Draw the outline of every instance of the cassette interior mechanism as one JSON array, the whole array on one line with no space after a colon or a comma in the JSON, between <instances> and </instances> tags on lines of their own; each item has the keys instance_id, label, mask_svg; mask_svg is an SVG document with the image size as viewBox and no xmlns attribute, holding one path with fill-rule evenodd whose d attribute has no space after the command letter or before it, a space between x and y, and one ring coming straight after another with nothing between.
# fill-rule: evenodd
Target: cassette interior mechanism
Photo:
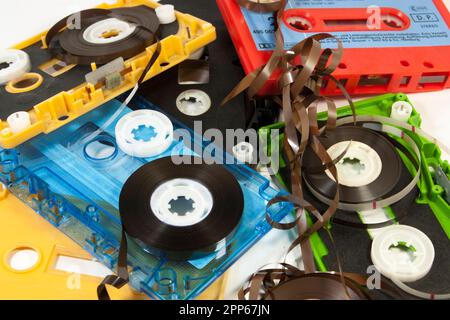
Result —
<instances>
[{"instance_id":1,"label":"cassette interior mechanism","mask_svg":"<svg viewBox=\"0 0 450 320\"><path fill-rule=\"evenodd\" d=\"M333 219L332 233L342 264L342 268L347 272L353 272L359 274L367 274L367 269L375 263L370 256L372 241L370 234L377 236L391 225L399 224L413 227L423 232L429 237L434 248L432 261L422 262L432 264L431 270L424 270L421 277L414 281L409 280L407 284L414 289L424 292L446 293L450 279L443 269L450 267L446 252L448 247L448 238L429 206L417 203L420 193L419 187L415 187L410 193L392 205L382 219L373 224L367 224L361 220L363 212L356 213L342 210L338 210ZM327 149L344 141L361 142L366 145L359 146L367 150L367 145L377 153L371 155L372 169L381 163L378 178L374 176L363 184L358 184L358 178L353 176L351 170L366 178L372 176L361 174L362 170L367 170L369 161L361 161L351 151L338 166L340 177L344 183L350 182L350 185L340 184L341 202L354 203L374 200L387 197L397 193L411 182L412 176L405 163L399 156L402 150L398 149L399 145L390 135L378 133L362 127L343 126L337 128L336 132L330 132L321 139ZM335 186L326 173L314 174L305 173L304 180L310 185L304 184L305 198L320 210L326 210L327 205L320 201L310 192L310 188L314 188L319 193L329 198L335 190ZM415 260L414 255L430 254L429 250L413 253L421 250L423 246L410 244L412 237L399 235L399 239L391 244L383 254L388 255L400 249L398 256L392 256L392 259L399 259L399 263L410 258ZM328 254L323 257L325 265L332 270L338 268L336 261L336 253L331 249ZM325 230L318 232L328 248L332 249L333 245ZM305 155L305 166L317 164L312 153L308 151ZM374 209L373 213L367 211L367 216L381 212ZM391 281L382 274L384 281ZM405 293L404 297L416 298ZM382 300L387 297L377 296ZM418 275L422 272L417 268ZM403 242L406 247L401 247ZM382 211L386 209L377 208Z\"/></svg>"}]
</instances>

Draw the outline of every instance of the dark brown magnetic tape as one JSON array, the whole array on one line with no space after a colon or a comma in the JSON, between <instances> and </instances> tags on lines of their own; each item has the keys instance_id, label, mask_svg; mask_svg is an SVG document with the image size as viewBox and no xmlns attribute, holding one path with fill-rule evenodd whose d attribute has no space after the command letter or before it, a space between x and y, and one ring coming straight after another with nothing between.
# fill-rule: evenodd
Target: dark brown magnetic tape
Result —
<instances>
[{"instance_id":1,"label":"dark brown magnetic tape","mask_svg":"<svg viewBox=\"0 0 450 320\"><path fill-rule=\"evenodd\" d=\"M97 288L97 293L99 300L110 300L110 297L107 288L108 285L113 287L117 289L121 289L123 287L129 282L128 261L128 245L126 232L124 228L122 230L121 241L119 250L118 263L118 268L117 275L111 275L107 276ZM149 60L139 79L138 80L137 85L142 84L147 74L155 64L158 60L161 54L162 47L160 41L156 36L155 40L157 46L155 51Z\"/></svg>"},{"instance_id":2,"label":"dark brown magnetic tape","mask_svg":"<svg viewBox=\"0 0 450 320\"><path fill-rule=\"evenodd\" d=\"M62 19L51 28L46 35L44 44L52 54L52 56L69 64L89 65L95 63L100 65L105 64L119 57L125 58L125 60L144 52L147 47L156 43L160 24L154 10L146 6L139 6L135 7L111 9L93 9L85 10ZM125 38L114 42L103 44L97 44L86 41L83 36L84 31L90 26L107 18L114 18L131 23L137 27L132 34ZM72 19L76 19L78 23L72 23Z\"/></svg>"},{"instance_id":3,"label":"dark brown magnetic tape","mask_svg":"<svg viewBox=\"0 0 450 320\"><path fill-rule=\"evenodd\" d=\"M301 246L306 273L316 272L309 236L324 226L332 218L338 207L339 201L339 185L336 166L336 159L331 159L319 138L324 132L335 129L337 116L336 107L333 101L321 96L320 90L325 77L335 81L331 74L337 67L342 57L344 47L336 38L337 50L327 49L323 50L320 41L333 38L330 34L321 33L307 38L286 51L284 47L284 40L281 30L277 27L275 33L276 47L271 57L267 63L246 76L230 93L224 100L224 104L246 90L251 99L255 96L274 72L278 70L283 71L279 83L282 90L282 99L278 101L281 106L286 125L285 130L285 151L290 164L292 196L276 198L269 202L268 207L287 200L296 206L296 218L294 222L286 224L276 223L268 217L269 222L275 227L285 229L297 226L299 233L299 237L288 250L291 251L297 244ZM303 198L302 180L303 154L309 146L321 162L330 171L336 182L336 191L331 204L325 212L321 213ZM286 0L269 3L250 1L240 1L239 3L248 9L260 12L274 12L278 26L282 21L282 17L286 4ZM325 101L328 109L328 120L325 126L319 127L315 103L321 99ZM303 210L307 210L315 216L317 220L312 226L308 227ZM341 86L350 104L355 115L354 105L352 99ZM296 57L301 57L302 65L295 65ZM341 278L343 285L345 280Z\"/></svg>"},{"instance_id":4,"label":"dark brown magnetic tape","mask_svg":"<svg viewBox=\"0 0 450 320\"><path fill-rule=\"evenodd\" d=\"M285 153L290 164L291 180L291 195L276 198L268 203L268 207L280 202L290 202L296 207L296 219L289 223L278 223L267 216L267 220L274 228L289 229L297 226L299 235L289 248L288 253L300 244L306 270L301 271L292 266L282 263L282 268L263 270L253 275L249 282L249 286L241 290L240 299L366 299L372 297L365 288L368 277L363 275L344 273L331 231L327 226L341 205L339 180L338 182L336 165L348 149L336 159L331 159L321 138L328 135L332 136L338 126L372 122L400 127L415 133L421 131L420 135L434 142L439 142L417 128L388 118L373 116L357 116L352 99L342 84L332 74L342 58L343 46L336 38L337 50L322 49L320 40L334 37L328 34L317 34L300 42L288 50L284 50L284 40L280 28L275 29L276 48L268 62L245 77L230 93L224 100L223 104L245 91L252 99L275 71L281 71L280 86L282 90L282 98L273 97L282 109L286 124L285 131ZM304 164L304 156L307 149L317 158L320 165L308 166L308 173L322 173L326 170L330 171L334 179L334 192L327 195L329 208L323 214L304 199L302 187ZM337 258L338 272L322 273L315 272L314 262L309 241L309 237L322 228L326 230ZM403 141L411 147L413 152L394 141L393 146L404 153L416 168L417 174L402 191L385 199L373 203L387 206L401 199L411 192L420 177L421 167L421 155L415 142L406 135L402 136ZM334 101L321 96L320 90L325 79L335 82L349 102L353 116L338 120ZM274 1L269 4L254 0L238 0L240 5L256 12L273 12L277 21L280 25L287 0ZM325 100L329 118L324 126L319 126L315 103L319 100ZM382 281L382 291L392 297L402 297L398 289ZM304 209L316 217L316 222L308 227L304 218ZM347 204L346 208L362 208L372 203L366 202L353 206ZM381 227L394 221L388 222L364 227ZM301 65L294 64L298 56L301 60Z\"/></svg>"},{"instance_id":5,"label":"dark brown magnetic tape","mask_svg":"<svg viewBox=\"0 0 450 320\"><path fill-rule=\"evenodd\" d=\"M260 271L254 274L251 279L239 292L239 299L244 300L371 300L376 298L371 291L367 288L368 276L351 273L319 272L311 273L307 273L291 265L284 263L280 263L278 268L268 268ZM385 281L381 279L380 287L376 292L384 296L389 299L404 297L401 291L396 288Z\"/></svg>"},{"instance_id":6,"label":"dark brown magnetic tape","mask_svg":"<svg viewBox=\"0 0 450 320\"><path fill-rule=\"evenodd\" d=\"M258 12L262 13L275 12L281 9L282 7L282 1L278 0L237 0L237 2L240 6L252 11Z\"/></svg>"}]
</instances>

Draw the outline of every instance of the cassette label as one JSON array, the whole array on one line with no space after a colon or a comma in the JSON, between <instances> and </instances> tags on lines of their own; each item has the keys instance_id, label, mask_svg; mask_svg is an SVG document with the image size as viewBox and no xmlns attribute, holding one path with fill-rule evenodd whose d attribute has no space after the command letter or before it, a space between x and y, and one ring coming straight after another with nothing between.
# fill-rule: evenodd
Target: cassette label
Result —
<instances>
[{"instance_id":1,"label":"cassette label","mask_svg":"<svg viewBox=\"0 0 450 320\"><path fill-rule=\"evenodd\" d=\"M342 42L344 49L342 60L333 75L345 88L350 95L362 95L392 92L423 92L439 90L450 87L450 62L445 58L450 52L450 14L442 0L410 1L331 0L327 1L309 1L289 0L279 22L286 50L314 34L329 33ZM216 0L220 9L244 69L247 74L268 62L275 47L275 30L277 23L274 13L269 14L254 12L242 8L237 1ZM259 95L280 95L279 81L279 72L275 72L260 91ZM324 81L322 88L322 94L331 96L342 95L341 91L333 81ZM335 48L337 40L324 40L321 47Z\"/></svg>"},{"instance_id":2,"label":"cassette label","mask_svg":"<svg viewBox=\"0 0 450 320\"><path fill-rule=\"evenodd\" d=\"M379 0L374 6L374 1L367 0L302 1L300 0L289 0L284 15L284 23L281 27L283 32L285 43L285 49L289 49L300 41L318 32L324 32L331 33L343 43L346 48L372 48L446 46L450 45L450 33L447 23L432 0L410 1L406 2ZM274 17L272 13L263 14L240 8L257 48L261 51L272 51L275 47L275 39L274 32L275 28Z\"/></svg>"}]
</instances>

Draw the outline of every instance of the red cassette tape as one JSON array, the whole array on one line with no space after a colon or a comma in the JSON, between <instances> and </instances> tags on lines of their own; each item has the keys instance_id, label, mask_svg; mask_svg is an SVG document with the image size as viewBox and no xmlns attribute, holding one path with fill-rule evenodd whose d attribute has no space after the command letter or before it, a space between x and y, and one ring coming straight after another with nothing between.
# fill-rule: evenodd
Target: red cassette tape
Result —
<instances>
[{"instance_id":1,"label":"red cassette tape","mask_svg":"<svg viewBox=\"0 0 450 320\"><path fill-rule=\"evenodd\" d=\"M406 1L384 0L359 0L355 9L355 1L349 0L310 1L306 0L288 0L281 27L285 40L286 50L307 37L316 33L326 32L332 34L343 42L345 48L343 59L334 75L346 88L351 95L374 94L389 92L421 92L439 90L450 87L450 14L442 0L416 0ZM274 27L274 13L262 13L252 12L239 6L236 0L216 0L220 9L245 71L249 73L267 62L275 46ZM259 95L279 94L278 81L279 74L274 73ZM332 96L342 94L333 81L324 81L323 94ZM335 44L329 43L330 48Z\"/></svg>"}]
</instances>

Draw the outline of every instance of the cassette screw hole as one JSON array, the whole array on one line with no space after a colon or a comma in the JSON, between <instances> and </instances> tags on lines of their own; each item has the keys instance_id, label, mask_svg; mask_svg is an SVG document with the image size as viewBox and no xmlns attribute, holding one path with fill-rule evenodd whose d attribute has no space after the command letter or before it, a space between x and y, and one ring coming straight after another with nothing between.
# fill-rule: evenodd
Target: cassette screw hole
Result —
<instances>
[{"instance_id":1,"label":"cassette screw hole","mask_svg":"<svg viewBox=\"0 0 450 320\"><path fill-rule=\"evenodd\" d=\"M33 269L37 265L39 261L39 253L35 250L31 248L26 247L22 247L14 250L10 253L7 262L10 268L15 271L21 272Z\"/></svg>"},{"instance_id":2,"label":"cassette screw hole","mask_svg":"<svg viewBox=\"0 0 450 320\"><path fill-rule=\"evenodd\" d=\"M297 17L293 16L295 17L290 17L287 19L287 23L292 27L295 29L302 31L307 31L312 29L312 24L305 18L301 17Z\"/></svg>"},{"instance_id":3,"label":"cassette screw hole","mask_svg":"<svg viewBox=\"0 0 450 320\"><path fill-rule=\"evenodd\" d=\"M424 66L427 68L432 69L434 68L434 65L432 63L428 62L424 62Z\"/></svg>"},{"instance_id":4,"label":"cassette screw hole","mask_svg":"<svg viewBox=\"0 0 450 320\"><path fill-rule=\"evenodd\" d=\"M403 241L399 241L398 243L394 244L393 244L389 247L389 251L396 254L397 255L399 255L399 261L408 261L413 262L416 258L416 250L414 246L410 245Z\"/></svg>"},{"instance_id":5,"label":"cassette screw hole","mask_svg":"<svg viewBox=\"0 0 450 320\"><path fill-rule=\"evenodd\" d=\"M133 130L132 133L133 136L136 141L148 142L155 138L158 135L155 128L151 126L141 125L138 128Z\"/></svg>"},{"instance_id":6,"label":"cassette screw hole","mask_svg":"<svg viewBox=\"0 0 450 320\"><path fill-rule=\"evenodd\" d=\"M195 202L191 199L187 199L186 197L182 196L169 202L170 212L179 216L186 216L190 213L194 211L195 207Z\"/></svg>"},{"instance_id":7,"label":"cassette screw hole","mask_svg":"<svg viewBox=\"0 0 450 320\"><path fill-rule=\"evenodd\" d=\"M338 68L343 69L347 69L347 65L344 63L340 63L338 66Z\"/></svg>"}]
</instances>

